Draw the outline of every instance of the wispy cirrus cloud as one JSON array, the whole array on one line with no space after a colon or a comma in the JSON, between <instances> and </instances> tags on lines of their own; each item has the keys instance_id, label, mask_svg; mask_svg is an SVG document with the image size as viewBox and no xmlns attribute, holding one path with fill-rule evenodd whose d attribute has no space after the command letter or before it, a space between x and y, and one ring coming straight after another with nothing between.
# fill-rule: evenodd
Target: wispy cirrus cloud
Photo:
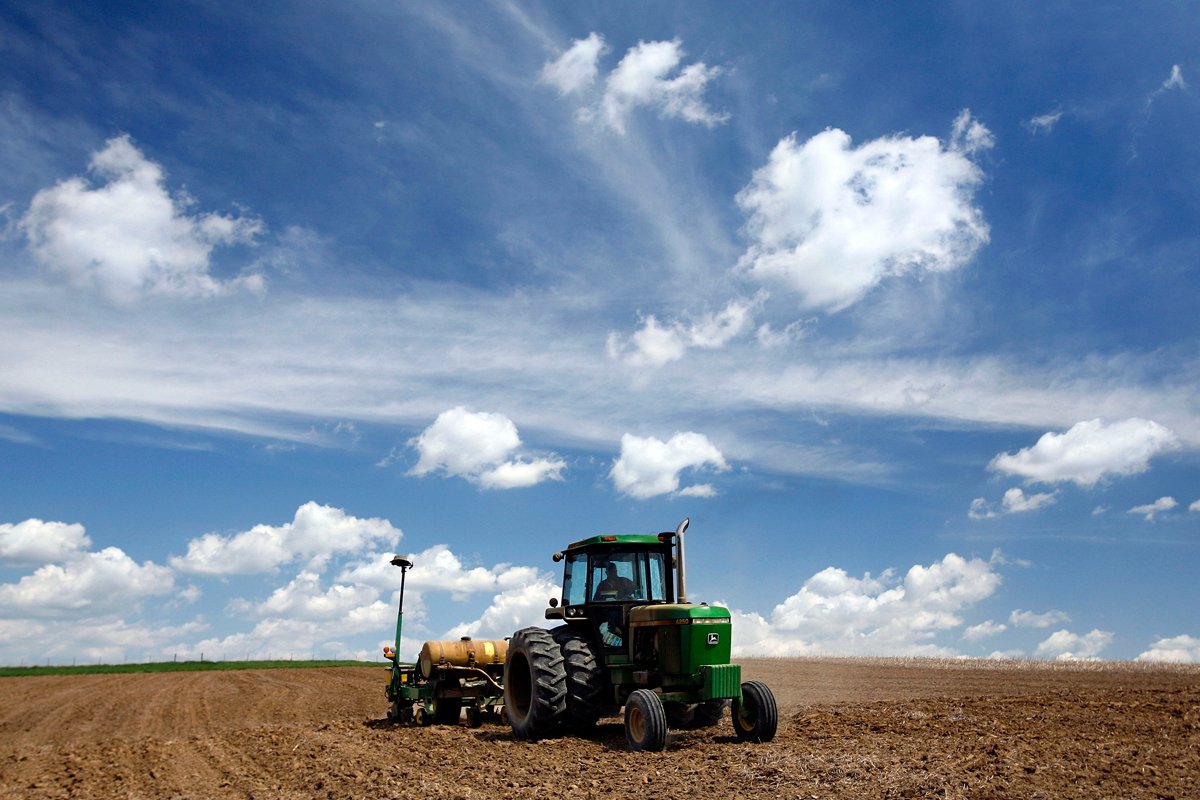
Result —
<instances>
[{"instance_id":1,"label":"wispy cirrus cloud","mask_svg":"<svg viewBox=\"0 0 1200 800\"><path fill-rule=\"evenodd\" d=\"M1060 109L1034 116L1026 122L1026 127L1032 132L1036 134L1050 134L1064 116L1064 112Z\"/></svg>"}]
</instances>

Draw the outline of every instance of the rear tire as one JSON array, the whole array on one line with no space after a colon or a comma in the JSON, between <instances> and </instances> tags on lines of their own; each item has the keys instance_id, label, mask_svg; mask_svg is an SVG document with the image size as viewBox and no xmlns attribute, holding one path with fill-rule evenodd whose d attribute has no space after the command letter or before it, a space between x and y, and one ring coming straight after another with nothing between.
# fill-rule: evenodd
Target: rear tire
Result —
<instances>
[{"instance_id":1,"label":"rear tire","mask_svg":"<svg viewBox=\"0 0 1200 800\"><path fill-rule=\"evenodd\" d=\"M516 632L510 639L504 668L504 705L513 734L522 739L534 740L552 735L561 727L567 706L567 680L564 659L558 644L549 632L543 629L531 627Z\"/></svg>"},{"instance_id":2,"label":"rear tire","mask_svg":"<svg viewBox=\"0 0 1200 800\"><path fill-rule=\"evenodd\" d=\"M586 734L594 728L602 712L603 695L606 683L605 674L590 640L570 627L563 626L552 630L551 634L560 647L563 656L566 675L567 700L564 724L569 731L576 734Z\"/></svg>"},{"instance_id":3,"label":"rear tire","mask_svg":"<svg viewBox=\"0 0 1200 800\"><path fill-rule=\"evenodd\" d=\"M661 751L665 746L668 727L662 702L654 692L644 689L638 689L631 693L625 704L625 726L627 741L632 751Z\"/></svg>"},{"instance_id":4,"label":"rear tire","mask_svg":"<svg viewBox=\"0 0 1200 800\"><path fill-rule=\"evenodd\" d=\"M769 742L774 738L778 723L778 711L774 696L766 685L758 681L747 681L742 684L742 698L733 702L731 715L735 732L739 740L755 742Z\"/></svg>"}]
</instances>

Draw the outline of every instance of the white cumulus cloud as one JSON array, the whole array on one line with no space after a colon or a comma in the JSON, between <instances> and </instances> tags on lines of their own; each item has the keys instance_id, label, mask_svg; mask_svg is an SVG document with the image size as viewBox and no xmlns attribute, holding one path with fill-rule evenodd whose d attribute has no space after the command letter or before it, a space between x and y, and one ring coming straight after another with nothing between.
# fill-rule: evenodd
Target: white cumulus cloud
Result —
<instances>
[{"instance_id":1,"label":"white cumulus cloud","mask_svg":"<svg viewBox=\"0 0 1200 800\"><path fill-rule=\"evenodd\" d=\"M1060 660L1095 660L1113 642L1114 633L1094 629L1087 634L1079 635L1064 629L1055 632L1037 646L1036 655Z\"/></svg>"},{"instance_id":2,"label":"white cumulus cloud","mask_svg":"<svg viewBox=\"0 0 1200 800\"><path fill-rule=\"evenodd\" d=\"M530 575L528 581L494 596L491 604L477 620L456 625L446 632L445 638L458 638L464 636L497 639L508 637L515 631L528 626L544 626L546 622L544 614L550 597L558 597L561 592L561 586L547 576Z\"/></svg>"},{"instance_id":3,"label":"white cumulus cloud","mask_svg":"<svg viewBox=\"0 0 1200 800\"><path fill-rule=\"evenodd\" d=\"M971 202L983 175L969 155L992 144L987 129L964 112L956 121L948 145L932 137L885 136L854 148L848 133L830 128L801 144L794 134L780 141L753 179L737 196L737 203L749 217L746 228L751 244L739 262L739 268L758 280L778 282L799 294L803 306L837 312L857 302L885 278L917 272L942 272L961 267L990 238L982 213Z\"/></svg>"},{"instance_id":4,"label":"white cumulus cloud","mask_svg":"<svg viewBox=\"0 0 1200 800\"><path fill-rule=\"evenodd\" d=\"M1005 514L1032 512L1057 502L1056 493L1038 493L1027 496L1019 486L1007 489L1003 496L999 511L984 498L977 498L972 501L968 513L969 518L977 520L993 518Z\"/></svg>"},{"instance_id":5,"label":"white cumulus cloud","mask_svg":"<svg viewBox=\"0 0 1200 800\"><path fill-rule=\"evenodd\" d=\"M677 433L665 442L654 437L640 437L627 433L622 436L620 454L609 473L617 490L636 499L643 499L677 492L690 496L711 496L715 491L708 485L680 488L680 473L685 470L711 469L721 471L730 469L719 449L703 435L695 432Z\"/></svg>"},{"instance_id":6,"label":"white cumulus cloud","mask_svg":"<svg viewBox=\"0 0 1200 800\"><path fill-rule=\"evenodd\" d=\"M0 620L0 663L13 664L29 659L29 654L35 653L38 661L47 660L55 663L92 662L116 663L132 660L166 660L172 657L171 643L181 638L200 634L205 628L204 623L195 621L176 625L149 624L128 621L109 616L88 619L85 636L80 633L80 612L74 611L59 619L44 619Z\"/></svg>"},{"instance_id":7,"label":"white cumulus cloud","mask_svg":"<svg viewBox=\"0 0 1200 800\"><path fill-rule=\"evenodd\" d=\"M1159 498L1152 503L1136 506L1130 509L1127 513L1143 515L1144 519L1152 522L1157 514L1169 511L1177 507L1178 503L1173 497L1167 496Z\"/></svg>"},{"instance_id":8,"label":"white cumulus cloud","mask_svg":"<svg viewBox=\"0 0 1200 800\"><path fill-rule=\"evenodd\" d=\"M540 458L514 457L521 445L517 427L509 418L500 413L474 412L460 406L441 413L431 425L409 443L419 454L419 461L409 474L419 476L437 473L468 479L485 488L504 489L529 487L548 480L561 480L567 462L554 457Z\"/></svg>"},{"instance_id":9,"label":"white cumulus cloud","mask_svg":"<svg viewBox=\"0 0 1200 800\"><path fill-rule=\"evenodd\" d=\"M992 620L986 621L966 628L963 633L963 639L967 641L977 641L985 638L989 638L1000 634L1007 630L1008 626L1002 623L997 623Z\"/></svg>"},{"instance_id":10,"label":"white cumulus cloud","mask_svg":"<svg viewBox=\"0 0 1200 800\"><path fill-rule=\"evenodd\" d=\"M677 320L661 325L654 315L647 315L641 328L625 340L615 332L610 333L607 340L607 351L610 358L638 367L657 367L683 358L689 348L715 349L723 346L749 329L753 320L753 310L761 300L761 296L753 299L734 299L718 312L707 312L692 321Z\"/></svg>"},{"instance_id":11,"label":"white cumulus cloud","mask_svg":"<svg viewBox=\"0 0 1200 800\"><path fill-rule=\"evenodd\" d=\"M1137 661L1150 661L1194 664L1200 662L1200 638L1187 635L1181 635L1175 637L1161 638L1154 642L1149 649L1137 656Z\"/></svg>"},{"instance_id":12,"label":"white cumulus cloud","mask_svg":"<svg viewBox=\"0 0 1200 800\"><path fill-rule=\"evenodd\" d=\"M641 42L629 49L618 65L608 77L601 109L603 119L613 130L623 133L625 129L625 118L634 108L645 106L656 108L661 116L712 126L725 121L728 116L711 111L705 103L703 95L709 81L720 73L719 68L709 67L700 62L687 65L673 75L683 59L682 43L678 40L667 41Z\"/></svg>"},{"instance_id":13,"label":"white cumulus cloud","mask_svg":"<svg viewBox=\"0 0 1200 800\"><path fill-rule=\"evenodd\" d=\"M1010 624L1017 627L1043 629L1070 621L1070 617L1064 612L1057 610L1052 610L1040 613L1017 609L1011 612L1009 619Z\"/></svg>"},{"instance_id":14,"label":"white cumulus cloud","mask_svg":"<svg viewBox=\"0 0 1200 800\"><path fill-rule=\"evenodd\" d=\"M0 523L0 562L16 565L38 565L62 561L87 549L92 544L83 525L35 519L31 518L18 523Z\"/></svg>"},{"instance_id":15,"label":"white cumulus cloud","mask_svg":"<svg viewBox=\"0 0 1200 800\"><path fill-rule=\"evenodd\" d=\"M967 559L952 553L928 566L914 565L901 577L889 569L876 578L869 574L857 579L838 567L828 567L807 580L799 591L774 608L769 618L756 614L738 614L735 623L735 647L741 655L866 654L881 655L950 655L949 651L931 641L936 634L962 625L962 613L994 593L1002 581L993 560ZM998 626L985 624L972 627L974 637L998 633Z\"/></svg>"},{"instance_id":16,"label":"white cumulus cloud","mask_svg":"<svg viewBox=\"0 0 1200 800\"><path fill-rule=\"evenodd\" d=\"M48 268L65 274L76 286L95 287L116 301L129 302L146 292L184 296L211 296L239 286L257 290L262 288L262 277L252 274L224 282L210 274L210 255L216 246L250 242L263 228L257 219L216 214L189 215L187 198L173 198L166 188L163 169L142 154L127 135L112 138L91 159L90 170L105 182L93 188L83 177L73 177L37 193L20 224L37 259Z\"/></svg>"},{"instance_id":17,"label":"white cumulus cloud","mask_svg":"<svg viewBox=\"0 0 1200 800\"><path fill-rule=\"evenodd\" d=\"M682 66L684 52L680 40L641 42L629 49L605 80L598 97L581 108L577 115L584 123L596 120L613 131L624 135L629 116L638 108L652 108L663 118L675 118L711 127L724 122L729 116L709 109L704 97L708 84L720 73L720 69L697 62ZM554 86L562 95L577 95L594 86L599 74L598 58L608 49L602 36L594 32L586 38L574 40L569 48L556 59L544 65L540 78L542 82Z\"/></svg>"},{"instance_id":18,"label":"white cumulus cloud","mask_svg":"<svg viewBox=\"0 0 1200 800\"><path fill-rule=\"evenodd\" d=\"M598 74L598 59L608 48L600 34L593 32L586 38L573 41L571 47L558 58L544 66L541 76L542 81L555 87L563 94L575 93L594 84Z\"/></svg>"},{"instance_id":19,"label":"white cumulus cloud","mask_svg":"<svg viewBox=\"0 0 1200 800\"><path fill-rule=\"evenodd\" d=\"M320 574L309 571L302 571L285 586L276 588L266 601L252 607L253 612L262 617L282 616L294 619L315 620L344 620L354 615L363 616L363 608L373 608L377 613L386 615L391 606L381 602L377 590L368 586L336 583L323 591Z\"/></svg>"},{"instance_id":20,"label":"white cumulus cloud","mask_svg":"<svg viewBox=\"0 0 1200 800\"><path fill-rule=\"evenodd\" d=\"M1015 513L1030 512L1055 503L1056 499L1055 493L1038 493L1027 496L1020 487L1012 487L1005 492L1002 503L1006 512Z\"/></svg>"},{"instance_id":21,"label":"white cumulus cloud","mask_svg":"<svg viewBox=\"0 0 1200 800\"><path fill-rule=\"evenodd\" d=\"M436 591L449 592L459 600L474 593L503 591L526 584L536 579L537 572L534 568L503 563L490 567L476 566L468 567L446 544L435 544L422 551L407 556L414 566L407 573L406 588L417 593ZM390 556L382 553L374 553L347 567L336 577L340 583L369 585L381 589L399 589L401 580L401 571L390 564Z\"/></svg>"},{"instance_id":22,"label":"white cumulus cloud","mask_svg":"<svg viewBox=\"0 0 1200 800\"><path fill-rule=\"evenodd\" d=\"M1111 423L1096 419L1077 423L1064 433L1048 432L1041 436L1036 444L1013 453L999 453L988 466L993 470L1022 477L1031 483L1072 482L1082 487L1090 487L1107 478L1133 475L1148 471L1150 460L1157 455L1179 448L1179 440L1172 431L1156 422L1135 417Z\"/></svg>"},{"instance_id":23,"label":"white cumulus cloud","mask_svg":"<svg viewBox=\"0 0 1200 800\"><path fill-rule=\"evenodd\" d=\"M171 569L148 561L139 565L119 548L109 547L100 551L77 554L61 564L47 564L13 584L0 584L0 617L49 618L72 614L83 618L126 610L143 598L167 594L174 589L174 576Z\"/></svg>"},{"instance_id":24,"label":"white cumulus cloud","mask_svg":"<svg viewBox=\"0 0 1200 800\"><path fill-rule=\"evenodd\" d=\"M246 531L227 536L216 533L209 533L190 541L186 556L170 558L171 566L183 572L214 575L250 574L273 571L282 565L299 560L306 560L311 569L319 571L332 555L361 553L369 548L383 544L394 546L403 534L384 518L357 518L340 509L310 501L298 507L292 521L278 526L259 524Z\"/></svg>"}]
</instances>

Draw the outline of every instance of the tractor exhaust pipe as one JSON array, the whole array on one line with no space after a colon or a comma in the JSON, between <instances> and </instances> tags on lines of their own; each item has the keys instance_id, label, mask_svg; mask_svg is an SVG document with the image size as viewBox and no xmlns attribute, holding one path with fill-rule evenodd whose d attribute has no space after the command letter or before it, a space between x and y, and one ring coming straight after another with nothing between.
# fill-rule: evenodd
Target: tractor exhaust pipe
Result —
<instances>
[{"instance_id":1,"label":"tractor exhaust pipe","mask_svg":"<svg viewBox=\"0 0 1200 800\"><path fill-rule=\"evenodd\" d=\"M684 534L690 524L690 519L685 517L679 524L675 532L675 536L677 544L676 570L677 586L677 604L687 604L686 587Z\"/></svg>"}]
</instances>

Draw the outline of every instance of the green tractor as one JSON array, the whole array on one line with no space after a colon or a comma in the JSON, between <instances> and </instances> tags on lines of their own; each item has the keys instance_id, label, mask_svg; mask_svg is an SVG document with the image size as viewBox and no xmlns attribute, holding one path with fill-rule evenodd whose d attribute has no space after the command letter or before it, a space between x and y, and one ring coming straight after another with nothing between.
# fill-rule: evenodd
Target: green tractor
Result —
<instances>
[{"instance_id":1,"label":"green tractor","mask_svg":"<svg viewBox=\"0 0 1200 800\"><path fill-rule=\"evenodd\" d=\"M770 742L777 731L778 713L774 695L759 681L742 682L740 665L730 663L731 617L727 608L687 602L684 563L684 534L690 522L685 518L675 531L652 535L595 536L572 543L553 559L564 563L562 599L552 599L545 617L565 623L550 630L534 627L519 630L509 640L503 675L504 712L516 737L533 740L564 733L587 733L601 717L624 707L625 732L631 750L663 750L669 728L685 729L716 725L730 704L734 731L741 741Z\"/></svg>"}]
</instances>

